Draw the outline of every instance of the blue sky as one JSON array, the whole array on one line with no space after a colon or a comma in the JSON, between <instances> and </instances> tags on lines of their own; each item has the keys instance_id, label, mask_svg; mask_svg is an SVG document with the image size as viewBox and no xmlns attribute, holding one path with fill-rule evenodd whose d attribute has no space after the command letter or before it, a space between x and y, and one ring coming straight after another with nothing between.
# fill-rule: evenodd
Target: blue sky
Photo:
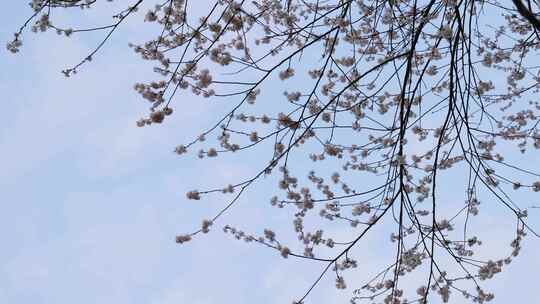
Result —
<instances>
[{"instance_id":1,"label":"blue sky","mask_svg":"<svg viewBox=\"0 0 540 304\"><path fill-rule=\"evenodd\" d=\"M179 101L189 105L160 127L136 128L135 122L148 108L131 88L135 82L148 78L149 69L127 46L131 38L138 39L136 23L120 30L111 44L76 76L66 80L60 71L86 55L99 36L75 36L66 40L53 34L37 35L26 33L21 54L12 55L0 50L0 88L3 93L0 132L0 239L0 303L82 303L160 303L287 303L301 295L321 270L323 265L290 259L284 260L274 251L233 240L218 229L184 246L174 244L175 235L198 227L201 219L213 213L212 206L221 204L222 197L216 196L200 202L186 201L183 193L200 185L224 185L256 171L247 164L239 161L198 162L194 157L180 158L171 151L175 146L192 138L198 131L211 124L216 117L208 114L223 111L219 106L189 95ZM522 255L500 276L487 285L496 295L495 304L537 299L536 275L540 269L540 261L533 256L540 250L540 241L531 238L525 241ZM245 195L239 208L220 224L241 223L247 231L260 232L265 225L284 221L269 208L264 190L256 187ZM0 13L0 41L6 42L30 12L25 1L9 1ZM307 303L347 303L353 289L337 292L330 277L323 281ZM376 270L375 262L382 260L376 239L372 239L363 267L367 272ZM503 227L491 224L487 237L497 240ZM498 223L500 214L486 220ZM253 204L262 201L263 207Z\"/></svg>"}]
</instances>

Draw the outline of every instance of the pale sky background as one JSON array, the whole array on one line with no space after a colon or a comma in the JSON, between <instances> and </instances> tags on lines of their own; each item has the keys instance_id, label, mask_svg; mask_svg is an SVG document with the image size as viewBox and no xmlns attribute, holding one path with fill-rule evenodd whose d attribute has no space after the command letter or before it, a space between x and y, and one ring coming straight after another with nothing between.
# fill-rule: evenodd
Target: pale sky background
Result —
<instances>
[{"instance_id":1,"label":"pale sky background","mask_svg":"<svg viewBox=\"0 0 540 304\"><path fill-rule=\"evenodd\" d=\"M59 72L86 55L100 35L75 35L67 40L52 33L36 35L26 32L21 53L13 56L3 48L0 52L0 89L3 93L0 132L0 303L65 304L69 303L132 304L288 303L300 296L316 277L324 265L293 259L283 259L276 252L251 244L235 241L219 230L225 223L234 223L251 232L260 233L267 222L278 223L284 219L278 214L268 213L268 195L259 186L248 192L241 202L243 207L236 210L211 233L186 245L179 246L173 241L176 234L194 230L214 209L202 208L197 204L222 206L220 195L200 202L186 201L183 193L201 185L225 185L257 170L237 161L196 162L194 157L180 158L172 152L173 147L190 139L217 117L214 113L226 110L191 96L178 100L186 104L182 111L177 111L170 121L157 127L137 128L135 122L148 107L132 89L134 83L152 76L151 70L127 46L128 41L143 41L137 36L141 18L132 18L133 22L116 33L112 42L74 77L67 79ZM493 304L538 301L538 284L540 241L529 237L523 243L522 256L486 286L497 294ZM31 12L24 1L7 1L0 13L0 41L5 44ZM337 292L331 276L320 284L306 303L347 303L353 288ZM366 259L361 266L366 272L378 270L375 265L384 256L374 240L365 252ZM496 224L500 215L494 215L488 232L495 240L505 228ZM502 243L506 251L511 238L506 236ZM349 275L348 284L354 286L354 276Z\"/></svg>"}]
</instances>

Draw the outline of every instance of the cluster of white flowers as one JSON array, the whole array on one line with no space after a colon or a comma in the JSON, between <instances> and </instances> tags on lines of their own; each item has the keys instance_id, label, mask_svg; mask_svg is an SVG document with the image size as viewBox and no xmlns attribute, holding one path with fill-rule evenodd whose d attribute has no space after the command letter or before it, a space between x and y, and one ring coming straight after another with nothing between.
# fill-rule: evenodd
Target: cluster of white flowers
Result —
<instances>
[{"instance_id":1,"label":"cluster of white flowers","mask_svg":"<svg viewBox=\"0 0 540 304\"><path fill-rule=\"evenodd\" d=\"M175 147L174 152L180 155L183 154L187 153L187 147L183 145L177 145L179 146Z\"/></svg>"},{"instance_id":2,"label":"cluster of white flowers","mask_svg":"<svg viewBox=\"0 0 540 304\"><path fill-rule=\"evenodd\" d=\"M203 71L202 69L198 76L198 82L195 84L200 88L207 88L212 82L212 75L211 77L210 72L208 69L204 69Z\"/></svg>"},{"instance_id":3,"label":"cluster of white flowers","mask_svg":"<svg viewBox=\"0 0 540 304\"><path fill-rule=\"evenodd\" d=\"M478 271L478 275L481 280L484 280L492 278L495 274L501 272L503 263L503 261L498 261L496 262L492 261L488 261L484 266L480 267Z\"/></svg>"},{"instance_id":4,"label":"cluster of white flowers","mask_svg":"<svg viewBox=\"0 0 540 304\"><path fill-rule=\"evenodd\" d=\"M254 104L256 100L258 95L259 95L261 91L258 87L257 89L251 90L247 93L247 102L250 104Z\"/></svg>"},{"instance_id":5,"label":"cluster of white flowers","mask_svg":"<svg viewBox=\"0 0 540 304\"><path fill-rule=\"evenodd\" d=\"M15 38L6 45L7 50L11 52L11 53L15 53L19 52L21 45L22 47L22 42L20 38L16 34Z\"/></svg>"},{"instance_id":6,"label":"cluster of white flowers","mask_svg":"<svg viewBox=\"0 0 540 304\"><path fill-rule=\"evenodd\" d=\"M282 246L280 250L280 253L282 257L287 258L288 258L288 257L290 253L290 249L288 247L284 246Z\"/></svg>"},{"instance_id":7,"label":"cluster of white flowers","mask_svg":"<svg viewBox=\"0 0 540 304\"><path fill-rule=\"evenodd\" d=\"M264 231L264 235L268 240L272 242L275 241L275 234L272 230L268 229L265 229Z\"/></svg>"},{"instance_id":8,"label":"cluster of white flowers","mask_svg":"<svg viewBox=\"0 0 540 304\"><path fill-rule=\"evenodd\" d=\"M439 295L440 295L443 302L444 303L448 303L451 292L450 290L450 286L446 285L442 287L440 287L437 291Z\"/></svg>"},{"instance_id":9,"label":"cluster of white flowers","mask_svg":"<svg viewBox=\"0 0 540 304\"><path fill-rule=\"evenodd\" d=\"M369 204L365 203L361 203L353 208L352 211L352 215L356 216L360 216L365 213L369 214L371 212L371 208Z\"/></svg>"},{"instance_id":10,"label":"cluster of white flowers","mask_svg":"<svg viewBox=\"0 0 540 304\"><path fill-rule=\"evenodd\" d=\"M535 192L539 192L540 190L540 181L535 181L532 185L532 190Z\"/></svg>"},{"instance_id":11,"label":"cluster of white flowers","mask_svg":"<svg viewBox=\"0 0 540 304\"><path fill-rule=\"evenodd\" d=\"M294 69L289 67L290 68L288 68L284 70L279 73L279 77L281 80L285 80L292 77L295 73Z\"/></svg>"},{"instance_id":12,"label":"cluster of white flowers","mask_svg":"<svg viewBox=\"0 0 540 304\"><path fill-rule=\"evenodd\" d=\"M35 22L31 29L34 32L39 32L37 31L44 32L51 27L51 25L48 14L44 14L42 15L41 15L40 19Z\"/></svg>"},{"instance_id":13,"label":"cluster of white flowers","mask_svg":"<svg viewBox=\"0 0 540 304\"><path fill-rule=\"evenodd\" d=\"M401 262L400 266L402 267L401 271L405 271L410 272L422 264L422 260L426 258L426 254L421 252L417 252L414 248L406 251L402 254L401 258Z\"/></svg>"},{"instance_id":14,"label":"cluster of white flowers","mask_svg":"<svg viewBox=\"0 0 540 304\"><path fill-rule=\"evenodd\" d=\"M214 148L210 148L209 150L208 148L207 154L206 152L207 156L212 157L216 157L218 154L216 149Z\"/></svg>"},{"instance_id":15,"label":"cluster of white flowers","mask_svg":"<svg viewBox=\"0 0 540 304\"><path fill-rule=\"evenodd\" d=\"M192 190L194 191L190 191L186 193L186 197L191 200L200 200L200 193L196 190Z\"/></svg>"},{"instance_id":16,"label":"cluster of white flowers","mask_svg":"<svg viewBox=\"0 0 540 304\"><path fill-rule=\"evenodd\" d=\"M337 289L346 289L347 286L346 285L344 278L342 276L338 276L336 279L336 283L335 284Z\"/></svg>"},{"instance_id":17,"label":"cluster of white flowers","mask_svg":"<svg viewBox=\"0 0 540 304\"><path fill-rule=\"evenodd\" d=\"M222 189L222 193L233 193L235 190L234 186L230 184L228 185L224 188Z\"/></svg>"},{"instance_id":18,"label":"cluster of white flowers","mask_svg":"<svg viewBox=\"0 0 540 304\"><path fill-rule=\"evenodd\" d=\"M178 235L180 236L176 236L176 243L181 243L179 244L187 242L191 240L191 236L189 235Z\"/></svg>"},{"instance_id":19,"label":"cluster of white flowers","mask_svg":"<svg viewBox=\"0 0 540 304\"><path fill-rule=\"evenodd\" d=\"M206 219L202 221L202 223L201 228L203 233L208 233L209 231L209 227L213 224L212 221Z\"/></svg>"}]
</instances>

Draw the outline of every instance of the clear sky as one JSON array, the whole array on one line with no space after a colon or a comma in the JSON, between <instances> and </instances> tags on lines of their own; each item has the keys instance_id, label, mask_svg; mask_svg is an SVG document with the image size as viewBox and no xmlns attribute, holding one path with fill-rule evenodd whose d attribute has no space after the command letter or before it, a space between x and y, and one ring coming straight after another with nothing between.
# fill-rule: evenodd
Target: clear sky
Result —
<instances>
[{"instance_id":1,"label":"clear sky","mask_svg":"<svg viewBox=\"0 0 540 304\"><path fill-rule=\"evenodd\" d=\"M97 41L97 35L76 35L69 39L61 38L52 33L44 35L25 34L21 54L11 55L4 48L0 52L0 89L3 93L0 132L0 303L35 304L98 303L102 304L237 303L288 303L301 295L322 269L322 264L281 258L277 252L233 240L218 229L186 245L177 245L174 241L175 234L192 231L209 212L197 205L222 204L220 195L200 202L186 201L183 193L200 185L223 185L256 170L241 162L197 162L194 157L180 158L171 151L177 144L185 142L214 121L217 106L191 96L179 100L187 105L168 122L157 127L137 128L134 123L149 107L132 90L134 82L149 78L150 69L126 46L129 41L140 41L137 22L121 29L109 45L74 77L67 79L59 72L84 57ZM521 258L486 286L497 294L493 303L530 302L538 299L538 282L540 241L531 238L525 240ZM243 228L262 230L261 222L278 222L282 219L252 203L267 204L268 196L254 190L247 193L243 200L244 206L221 224L242 222ZM25 1L6 1L0 13L0 42L6 43L31 12ZM307 303L347 303L353 289L337 291L331 278L323 281ZM369 251L362 267L367 270L377 270L370 264L383 258ZM500 227L491 225L491 237L496 240ZM371 249L376 252L376 243L370 243ZM348 284L354 286L354 275Z\"/></svg>"}]
</instances>

